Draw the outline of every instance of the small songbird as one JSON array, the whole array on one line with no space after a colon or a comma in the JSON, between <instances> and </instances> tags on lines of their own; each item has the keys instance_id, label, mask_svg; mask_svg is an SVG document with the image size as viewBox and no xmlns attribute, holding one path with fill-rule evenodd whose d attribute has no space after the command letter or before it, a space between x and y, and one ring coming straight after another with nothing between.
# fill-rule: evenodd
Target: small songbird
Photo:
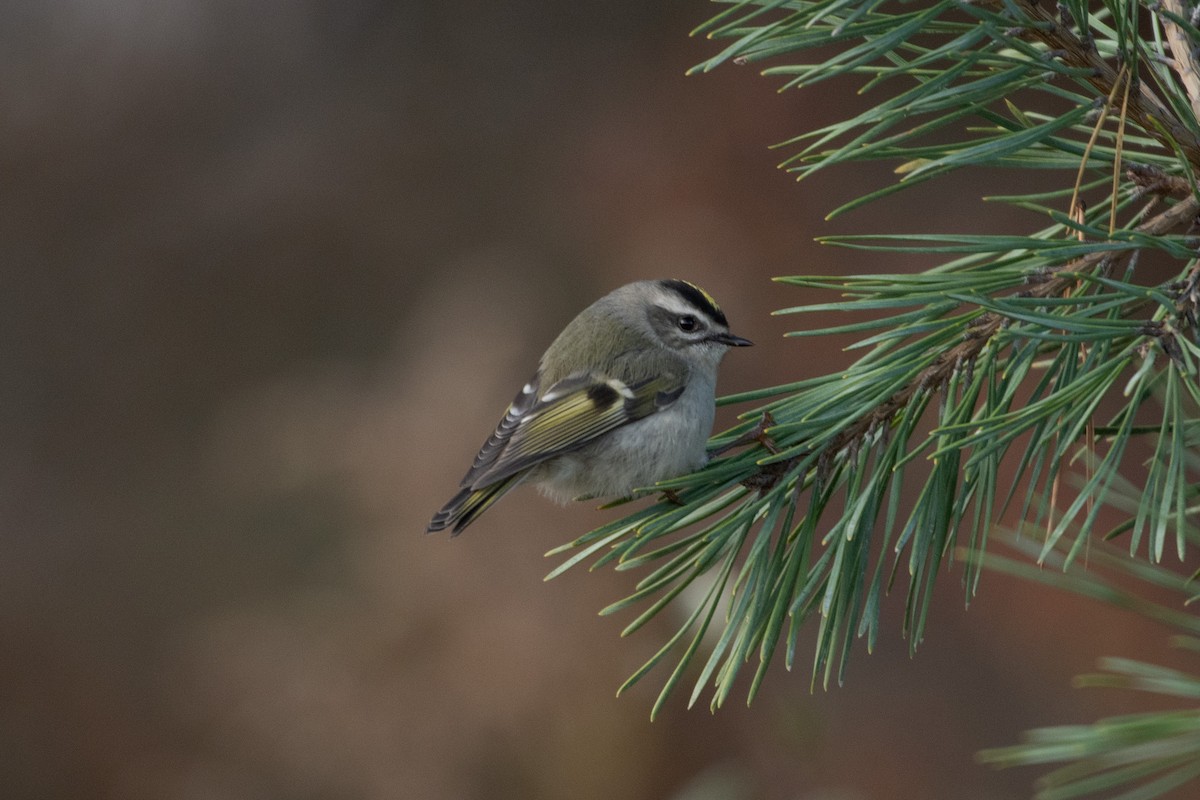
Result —
<instances>
[{"instance_id":1,"label":"small songbird","mask_svg":"<svg viewBox=\"0 0 1200 800\"><path fill-rule=\"evenodd\" d=\"M711 296L692 283L680 280L653 280L630 283L597 300L567 325L542 356L537 372L515 398L461 482L461 490L432 518L427 533L451 528L455 536L506 493L521 483L530 483L560 502L582 497L627 496L634 489L700 469L708 460L706 444L714 423L717 368L728 348L748 346L753 342L730 333L726 317Z\"/></svg>"}]
</instances>

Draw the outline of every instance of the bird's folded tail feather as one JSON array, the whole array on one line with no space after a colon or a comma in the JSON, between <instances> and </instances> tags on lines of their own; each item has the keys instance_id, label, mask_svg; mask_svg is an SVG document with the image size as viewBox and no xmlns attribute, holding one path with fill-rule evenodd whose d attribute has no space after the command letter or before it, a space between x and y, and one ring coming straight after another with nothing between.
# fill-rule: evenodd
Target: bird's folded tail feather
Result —
<instances>
[{"instance_id":1,"label":"bird's folded tail feather","mask_svg":"<svg viewBox=\"0 0 1200 800\"><path fill-rule=\"evenodd\" d=\"M451 536L456 536L501 497L516 486L524 476L518 474L480 488L465 487L456 495L438 512L434 516L425 532L432 533L451 528Z\"/></svg>"}]
</instances>

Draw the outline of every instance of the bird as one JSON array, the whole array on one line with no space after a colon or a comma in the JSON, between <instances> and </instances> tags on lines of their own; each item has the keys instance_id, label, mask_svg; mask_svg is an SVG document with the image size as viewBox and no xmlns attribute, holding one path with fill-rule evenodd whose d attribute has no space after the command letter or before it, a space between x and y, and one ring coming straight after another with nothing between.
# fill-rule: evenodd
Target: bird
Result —
<instances>
[{"instance_id":1,"label":"bird","mask_svg":"<svg viewBox=\"0 0 1200 800\"><path fill-rule=\"evenodd\" d=\"M751 346L750 340L731 333L726 316L712 296L695 284L678 278L630 282L595 301L569 323L546 350L533 377L522 387L476 456L454 496L433 516L426 533L450 529L454 537L517 485L530 483L556 502L607 496L628 497L633 490L700 469L708 462L707 444L715 417L715 389L719 364L729 348Z\"/></svg>"}]
</instances>

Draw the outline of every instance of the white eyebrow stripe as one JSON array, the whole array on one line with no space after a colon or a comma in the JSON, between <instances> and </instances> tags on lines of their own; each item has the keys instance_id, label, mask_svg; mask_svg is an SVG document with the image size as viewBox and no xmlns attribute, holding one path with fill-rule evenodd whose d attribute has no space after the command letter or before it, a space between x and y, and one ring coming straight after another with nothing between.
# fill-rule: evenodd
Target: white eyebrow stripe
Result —
<instances>
[{"instance_id":1,"label":"white eyebrow stripe","mask_svg":"<svg viewBox=\"0 0 1200 800\"><path fill-rule=\"evenodd\" d=\"M657 304L662 309L675 316L689 315L694 316L702 320L709 326L720 326L719 322L713 319L704 309L698 308L685 301L676 299L670 296L664 296Z\"/></svg>"}]
</instances>

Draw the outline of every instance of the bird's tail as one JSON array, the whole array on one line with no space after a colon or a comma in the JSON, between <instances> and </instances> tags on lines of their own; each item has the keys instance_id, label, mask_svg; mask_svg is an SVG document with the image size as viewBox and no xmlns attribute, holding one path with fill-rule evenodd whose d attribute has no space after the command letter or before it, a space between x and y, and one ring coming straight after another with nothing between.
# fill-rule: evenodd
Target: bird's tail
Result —
<instances>
[{"instance_id":1,"label":"bird's tail","mask_svg":"<svg viewBox=\"0 0 1200 800\"><path fill-rule=\"evenodd\" d=\"M501 497L518 484L522 475L515 475L508 478L478 489L468 487L463 489L456 495L439 511L434 515L425 533L432 533L451 528L451 535L456 536Z\"/></svg>"}]
</instances>

